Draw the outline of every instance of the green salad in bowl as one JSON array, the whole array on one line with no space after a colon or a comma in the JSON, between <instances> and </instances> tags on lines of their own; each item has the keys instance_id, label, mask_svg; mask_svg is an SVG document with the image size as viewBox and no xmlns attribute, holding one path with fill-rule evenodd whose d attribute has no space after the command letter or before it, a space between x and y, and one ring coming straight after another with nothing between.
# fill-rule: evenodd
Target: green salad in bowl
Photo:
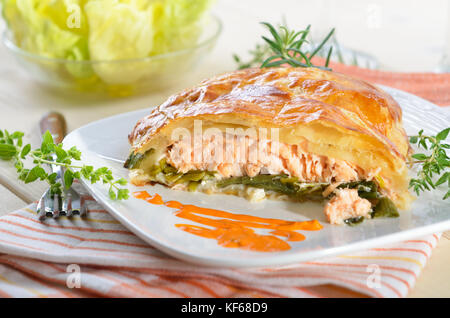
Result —
<instances>
[{"instance_id":1,"label":"green salad in bowl","mask_svg":"<svg viewBox=\"0 0 450 318\"><path fill-rule=\"evenodd\" d=\"M212 0L0 0L3 16L8 26L3 36L3 42L14 54L34 78L47 85L91 92L105 92L113 96L125 96L148 90L157 89L171 84L193 68L198 61L212 48L221 31L221 24L219 20L208 13Z\"/></svg>"}]
</instances>

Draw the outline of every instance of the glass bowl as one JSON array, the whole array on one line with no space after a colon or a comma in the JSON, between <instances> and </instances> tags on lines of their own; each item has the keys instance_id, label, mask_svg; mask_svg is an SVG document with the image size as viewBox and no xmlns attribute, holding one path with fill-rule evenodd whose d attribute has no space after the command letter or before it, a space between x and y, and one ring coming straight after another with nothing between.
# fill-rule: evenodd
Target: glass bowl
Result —
<instances>
[{"instance_id":1,"label":"glass bowl","mask_svg":"<svg viewBox=\"0 0 450 318\"><path fill-rule=\"evenodd\" d=\"M90 93L100 93L115 97L124 97L165 88L173 84L182 78L186 72L192 71L196 66L214 46L222 30L222 23L218 17L211 15L205 22L196 45L189 48L144 58L108 61L91 60L79 61L64 59L51 58L29 52L22 49L15 44L11 32L6 30L3 35L3 43L28 73L38 82L48 87L53 88Z\"/></svg>"}]
</instances>

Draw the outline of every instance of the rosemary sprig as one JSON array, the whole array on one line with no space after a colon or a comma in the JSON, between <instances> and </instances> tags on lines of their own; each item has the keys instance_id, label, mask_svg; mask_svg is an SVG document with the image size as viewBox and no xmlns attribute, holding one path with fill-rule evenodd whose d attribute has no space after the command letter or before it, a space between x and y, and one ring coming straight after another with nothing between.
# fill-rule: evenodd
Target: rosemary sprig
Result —
<instances>
[{"instance_id":1,"label":"rosemary sprig","mask_svg":"<svg viewBox=\"0 0 450 318\"><path fill-rule=\"evenodd\" d=\"M447 183L447 186L450 188L450 157L446 154L446 149L450 149L450 144L444 143L450 132L450 127L441 131L435 136L427 136L423 134L423 130L419 131L418 135L410 137L410 144L417 144L418 148L423 148L430 151L430 154L416 153L411 156L414 159L408 163L413 164L419 164L421 167L417 174L417 178L410 179L410 186L418 196L421 192L430 191L440 185ZM444 200L450 197L450 190L449 188L443 198ZM437 181L432 180L437 178Z\"/></svg>"},{"instance_id":2,"label":"rosemary sprig","mask_svg":"<svg viewBox=\"0 0 450 318\"><path fill-rule=\"evenodd\" d=\"M327 70L332 70L328 67L333 49L333 45L329 48L324 66L315 65L311 62L312 58L318 54L322 49L327 41L331 38L335 31L334 27L323 40L316 46L312 48L312 52L305 51L303 44L308 43L307 38L312 27L309 24L306 29L299 31L290 30L286 25L282 25L277 28L266 22L261 23L268 28L272 38L261 36L265 43L257 45L255 49L249 52L254 57L248 62L243 62L239 56L235 55L233 56L238 65L239 69L257 66L263 67L274 67L286 64L296 67L314 67Z\"/></svg>"},{"instance_id":3,"label":"rosemary sprig","mask_svg":"<svg viewBox=\"0 0 450 318\"><path fill-rule=\"evenodd\" d=\"M24 132L15 132L11 134L6 130L0 130L0 159L13 162L19 176L18 178L24 182L29 183L39 180L45 181L48 183L53 194L62 194L64 186L67 189L72 186L74 179L84 178L93 184L99 182L109 185L109 194L110 198L119 200L128 199L129 195L129 190L121 187L126 185L127 181L122 178L115 180L110 169L106 167L96 169L92 166L73 163L81 160L81 153L75 146L66 151L61 144L55 144L52 135L47 131L43 136L43 140L40 148L31 151L31 144L23 145ZM57 173L48 173L44 167L47 164L51 164L61 166L64 171L62 183L57 179ZM26 169L24 161L28 158L32 159L34 166Z\"/></svg>"}]
</instances>

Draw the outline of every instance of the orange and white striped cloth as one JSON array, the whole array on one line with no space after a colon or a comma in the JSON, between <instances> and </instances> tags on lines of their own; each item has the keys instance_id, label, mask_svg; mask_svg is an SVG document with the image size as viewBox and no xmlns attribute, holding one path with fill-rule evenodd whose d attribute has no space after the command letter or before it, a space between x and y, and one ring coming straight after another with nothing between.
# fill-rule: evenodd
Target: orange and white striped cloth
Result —
<instances>
[{"instance_id":1,"label":"orange and white striped cloth","mask_svg":"<svg viewBox=\"0 0 450 318\"><path fill-rule=\"evenodd\" d=\"M439 239L438 234L357 253L276 268L240 269L215 268L193 265L173 258L151 247L125 228L105 211L95 200L87 197L88 215L85 219L80 217L38 220L35 212L36 203L0 218L0 297L85 297L94 296L117 297L323 297L313 286L329 284L340 286L372 297L404 297L414 285Z\"/></svg>"}]
</instances>

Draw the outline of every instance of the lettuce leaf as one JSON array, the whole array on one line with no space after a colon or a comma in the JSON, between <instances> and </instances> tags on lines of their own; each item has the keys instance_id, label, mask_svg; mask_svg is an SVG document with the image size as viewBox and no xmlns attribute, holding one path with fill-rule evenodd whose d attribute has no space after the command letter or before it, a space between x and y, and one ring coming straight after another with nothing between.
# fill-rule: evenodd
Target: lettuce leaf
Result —
<instances>
[{"instance_id":1,"label":"lettuce leaf","mask_svg":"<svg viewBox=\"0 0 450 318\"><path fill-rule=\"evenodd\" d=\"M211 0L172 0L168 1L156 1L153 6L154 17L153 26L155 30L155 41L152 55L159 54L189 47L194 44L201 29L201 20L205 11L209 8Z\"/></svg>"},{"instance_id":2,"label":"lettuce leaf","mask_svg":"<svg viewBox=\"0 0 450 318\"><path fill-rule=\"evenodd\" d=\"M53 1L43 0L2 0L3 14L18 46L27 51L49 58L67 59L76 61L89 59L89 52L87 44L87 27L85 21L83 24L83 16L80 17L80 28L71 29L64 21L70 18L72 5L79 5L80 1L76 0ZM68 65L67 71L76 77L91 76L91 69L80 69L75 65Z\"/></svg>"},{"instance_id":3,"label":"lettuce leaf","mask_svg":"<svg viewBox=\"0 0 450 318\"><path fill-rule=\"evenodd\" d=\"M46 0L0 0L4 17L18 46L33 53L47 57L80 61L92 60L99 61L113 61L142 58L186 48L195 45L201 30L200 22L213 0ZM145 75L147 66L140 63L96 63L93 70L85 64L74 64L67 65L67 71L77 78L90 77L93 71L105 82L115 84L134 82Z\"/></svg>"},{"instance_id":4,"label":"lettuce leaf","mask_svg":"<svg viewBox=\"0 0 450 318\"><path fill-rule=\"evenodd\" d=\"M148 10L140 10L135 6L123 3L119 1L103 0L91 1L85 5L85 10L89 25L89 49L92 60L110 61L114 61L127 59L142 58L149 56L153 46L153 29L151 25L152 17L152 11ZM133 63L116 64L106 63L102 63L94 65L95 72L107 83L116 84L133 82L139 79L145 71L145 68L140 68Z\"/></svg>"},{"instance_id":5,"label":"lettuce leaf","mask_svg":"<svg viewBox=\"0 0 450 318\"><path fill-rule=\"evenodd\" d=\"M7 22L15 37L17 44L22 48L28 51L41 55L54 58L65 58L82 54L80 58L88 59L89 55L81 30L75 32L66 27L61 27L58 20L67 19L68 15L68 6L79 3L75 0L55 1L29 0L2 0L3 10L3 14ZM61 16L53 11L56 10L55 3L60 7L57 11L66 14ZM79 54L73 54L75 50Z\"/></svg>"}]
</instances>

